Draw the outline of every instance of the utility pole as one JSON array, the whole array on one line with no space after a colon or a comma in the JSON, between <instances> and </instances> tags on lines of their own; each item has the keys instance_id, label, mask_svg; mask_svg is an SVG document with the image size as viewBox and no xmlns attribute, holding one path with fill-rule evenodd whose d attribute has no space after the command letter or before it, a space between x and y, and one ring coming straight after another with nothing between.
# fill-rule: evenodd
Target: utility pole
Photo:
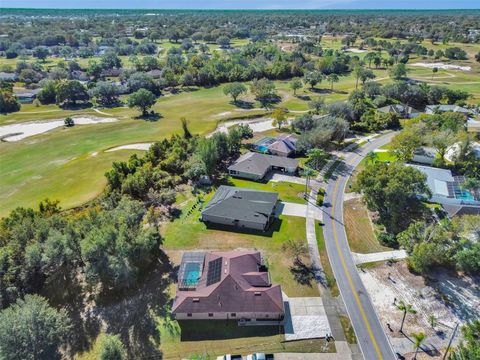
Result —
<instances>
[{"instance_id":1,"label":"utility pole","mask_svg":"<svg viewBox=\"0 0 480 360\"><path fill-rule=\"evenodd\" d=\"M446 358L452 343L454 338L459 325L459 323L457 323L455 328L450 339L446 350L442 359L443 360L447 359Z\"/></svg>"}]
</instances>

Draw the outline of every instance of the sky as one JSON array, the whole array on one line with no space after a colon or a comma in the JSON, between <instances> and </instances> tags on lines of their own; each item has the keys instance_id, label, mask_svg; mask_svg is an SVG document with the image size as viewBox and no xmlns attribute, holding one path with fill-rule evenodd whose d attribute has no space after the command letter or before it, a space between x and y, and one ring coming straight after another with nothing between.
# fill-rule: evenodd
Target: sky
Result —
<instances>
[{"instance_id":1,"label":"sky","mask_svg":"<svg viewBox=\"0 0 480 360\"><path fill-rule=\"evenodd\" d=\"M185 0L168 1L164 0L104 0L100 1L95 0L0 0L0 7L9 8L7 7L42 8L117 8L166 9L400 9L470 9L480 9L480 0L403 0L399 1L387 0L286 0Z\"/></svg>"}]
</instances>

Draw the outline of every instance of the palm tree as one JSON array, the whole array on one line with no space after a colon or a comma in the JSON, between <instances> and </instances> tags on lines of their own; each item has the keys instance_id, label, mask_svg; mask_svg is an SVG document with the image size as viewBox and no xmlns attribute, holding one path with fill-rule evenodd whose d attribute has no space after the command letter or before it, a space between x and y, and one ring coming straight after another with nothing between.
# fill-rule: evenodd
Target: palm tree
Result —
<instances>
[{"instance_id":1,"label":"palm tree","mask_svg":"<svg viewBox=\"0 0 480 360\"><path fill-rule=\"evenodd\" d=\"M413 360L417 359L417 357L418 351L423 341L425 340L426 336L423 332L418 332L420 333L413 333L410 335L414 338L415 342L415 354Z\"/></svg>"},{"instance_id":2,"label":"palm tree","mask_svg":"<svg viewBox=\"0 0 480 360\"><path fill-rule=\"evenodd\" d=\"M436 316L432 314L428 317L428 321L433 330L435 330L435 328L437 324L437 320Z\"/></svg>"},{"instance_id":3,"label":"palm tree","mask_svg":"<svg viewBox=\"0 0 480 360\"><path fill-rule=\"evenodd\" d=\"M339 76L337 74L333 73L327 76L327 80L331 83L331 91L333 91L333 84L339 81Z\"/></svg>"},{"instance_id":4,"label":"palm tree","mask_svg":"<svg viewBox=\"0 0 480 360\"><path fill-rule=\"evenodd\" d=\"M308 190L310 178L312 176L316 173L315 172L312 168L305 166L303 170L302 175L306 177L306 181L305 186L306 184L305 191L305 198L308 194Z\"/></svg>"},{"instance_id":5,"label":"palm tree","mask_svg":"<svg viewBox=\"0 0 480 360\"><path fill-rule=\"evenodd\" d=\"M438 68L437 67L433 67L432 70L432 81L434 76L438 71Z\"/></svg>"},{"instance_id":6,"label":"palm tree","mask_svg":"<svg viewBox=\"0 0 480 360\"><path fill-rule=\"evenodd\" d=\"M327 156L327 153L321 149L317 148L316 148L309 150L307 153L308 158L308 162L313 168L314 169L318 171L320 166Z\"/></svg>"},{"instance_id":7,"label":"palm tree","mask_svg":"<svg viewBox=\"0 0 480 360\"><path fill-rule=\"evenodd\" d=\"M373 151L369 151L366 155L365 158L367 161L367 163L375 163L378 158L378 154Z\"/></svg>"},{"instance_id":8,"label":"palm tree","mask_svg":"<svg viewBox=\"0 0 480 360\"><path fill-rule=\"evenodd\" d=\"M397 304L397 308L402 311L403 311L403 316L400 329L399 332L402 333L403 333L403 328L405 320L407 313L415 314L418 312L412 307L414 306L410 304L406 304L403 300Z\"/></svg>"}]
</instances>

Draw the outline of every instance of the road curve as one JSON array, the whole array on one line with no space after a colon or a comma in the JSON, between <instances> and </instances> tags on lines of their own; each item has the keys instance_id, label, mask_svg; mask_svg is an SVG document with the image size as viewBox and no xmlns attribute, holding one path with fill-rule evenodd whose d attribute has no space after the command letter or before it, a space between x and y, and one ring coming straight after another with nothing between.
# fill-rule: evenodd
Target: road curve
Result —
<instances>
[{"instance_id":1,"label":"road curve","mask_svg":"<svg viewBox=\"0 0 480 360\"><path fill-rule=\"evenodd\" d=\"M366 290L361 280L351 254L343 222L343 200L345 188L351 173L367 153L390 142L395 133L389 133L372 140L363 146L353 151L344 153L345 158L335 175L328 183L322 209L325 213L323 231L329 260L331 264L336 281L354 329L363 356L366 360L381 359L389 360L395 358L394 352L381 324Z\"/></svg>"}]
</instances>

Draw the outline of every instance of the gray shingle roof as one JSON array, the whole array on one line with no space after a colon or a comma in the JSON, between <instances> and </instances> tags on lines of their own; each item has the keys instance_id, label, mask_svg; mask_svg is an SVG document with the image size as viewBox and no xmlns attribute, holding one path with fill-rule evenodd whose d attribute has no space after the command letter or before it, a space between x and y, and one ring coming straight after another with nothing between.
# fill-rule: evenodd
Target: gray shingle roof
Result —
<instances>
[{"instance_id":1,"label":"gray shingle roof","mask_svg":"<svg viewBox=\"0 0 480 360\"><path fill-rule=\"evenodd\" d=\"M211 201L206 206L202 212L202 215L214 216L242 221L247 221L256 223L265 224L268 220L273 211L278 199L278 193L261 191L221 185L218 189Z\"/></svg>"},{"instance_id":2,"label":"gray shingle roof","mask_svg":"<svg viewBox=\"0 0 480 360\"><path fill-rule=\"evenodd\" d=\"M243 155L232 165L227 169L230 170L263 176L272 166L276 167L291 168L298 168L298 160L279 156L263 154L259 153L250 152Z\"/></svg>"}]
</instances>

